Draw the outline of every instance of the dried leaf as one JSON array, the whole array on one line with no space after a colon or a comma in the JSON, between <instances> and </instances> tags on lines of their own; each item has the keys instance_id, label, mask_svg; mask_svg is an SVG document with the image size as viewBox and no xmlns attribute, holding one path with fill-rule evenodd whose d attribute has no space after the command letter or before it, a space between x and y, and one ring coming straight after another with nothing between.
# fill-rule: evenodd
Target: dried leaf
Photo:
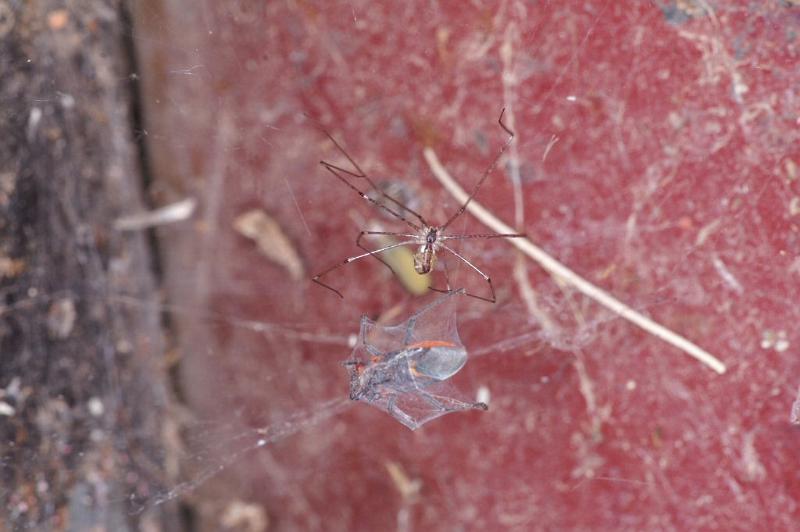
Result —
<instances>
[{"instance_id":1,"label":"dried leaf","mask_svg":"<svg viewBox=\"0 0 800 532\"><path fill-rule=\"evenodd\" d=\"M233 224L236 231L255 242L260 252L268 259L286 269L293 280L299 280L305 277L305 270L302 262L295 248L278 223L261 210L253 209L239 216Z\"/></svg>"}]
</instances>

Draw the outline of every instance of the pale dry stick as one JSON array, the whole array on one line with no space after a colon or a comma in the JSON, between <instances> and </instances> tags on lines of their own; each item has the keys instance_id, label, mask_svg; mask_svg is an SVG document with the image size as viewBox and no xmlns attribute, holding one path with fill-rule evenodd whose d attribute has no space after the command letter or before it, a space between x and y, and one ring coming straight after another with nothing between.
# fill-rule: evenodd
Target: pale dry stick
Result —
<instances>
[{"instance_id":1,"label":"pale dry stick","mask_svg":"<svg viewBox=\"0 0 800 532\"><path fill-rule=\"evenodd\" d=\"M692 342L641 314L583 278L553 258L526 238L516 238L509 241L541 266L546 271L607 308L618 315L691 356L720 374L725 373L726 367L724 363ZM443 166L432 148L426 147L423 151L424 157L434 175L449 193L459 202L464 203L468 196L462 188L456 183ZM512 233L516 230L502 222L489 211L473 199L466 209L491 230L501 233Z\"/></svg>"}]
</instances>

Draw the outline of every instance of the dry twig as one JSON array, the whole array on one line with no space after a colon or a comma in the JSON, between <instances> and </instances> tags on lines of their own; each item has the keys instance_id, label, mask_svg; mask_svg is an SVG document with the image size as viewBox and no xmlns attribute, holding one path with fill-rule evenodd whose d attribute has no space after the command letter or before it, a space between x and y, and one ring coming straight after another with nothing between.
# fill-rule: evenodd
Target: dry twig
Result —
<instances>
[{"instance_id":1,"label":"dry twig","mask_svg":"<svg viewBox=\"0 0 800 532\"><path fill-rule=\"evenodd\" d=\"M690 341L638 312L580 276L556 260L526 238L515 238L508 241L537 263L546 271L599 303L618 315L677 348L721 374L725 373L727 367L720 360ZM433 174L455 199L462 204L467 200L468 194L456 183L443 166L432 148L425 147L423 154ZM484 207L473 199L466 209L485 225L497 233L516 233L516 229L505 224Z\"/></svg>"}]
</instances>

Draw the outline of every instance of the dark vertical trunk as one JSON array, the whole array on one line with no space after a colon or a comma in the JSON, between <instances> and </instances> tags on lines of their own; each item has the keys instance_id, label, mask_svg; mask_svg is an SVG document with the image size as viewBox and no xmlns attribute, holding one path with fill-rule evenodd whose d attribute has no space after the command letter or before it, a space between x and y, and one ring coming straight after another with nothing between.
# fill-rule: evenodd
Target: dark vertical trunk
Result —
<instances>
[{"instance_id":1,"label":"dark vertical trunk","mask_svg":"<svg viewBox=\"0 0 800 532\"><path fill-rule=\"evenodd\" d=\"M49 1L0 3L0 316L0 453L1 457L0 520L8 529L87 529L98 526L114 531L130 528L139 518L131 515L128 499L138 485L153 484L153 471L160 471L165 395L163 376L154 357L161 349L159 312L145 303L132 310L114 303L110 294L126 293L151 302L155 286L147 240L139 234L124 234L113 229L114 218L142 207L142 156L133 137L135 79L123 6L114 1L78 1L63 9L64 2Z\"/></svg>"}]
</instances>

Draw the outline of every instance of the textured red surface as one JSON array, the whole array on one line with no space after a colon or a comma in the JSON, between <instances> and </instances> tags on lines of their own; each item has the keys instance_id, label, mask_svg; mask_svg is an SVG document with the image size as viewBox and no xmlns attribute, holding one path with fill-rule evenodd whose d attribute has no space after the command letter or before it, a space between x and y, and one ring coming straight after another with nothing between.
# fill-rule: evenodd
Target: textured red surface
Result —
<instances>
[{"instance_id":1,"label":"textured red surface","mask_svg":"<svg viewBox=\"0 0 800 532\"><path fill-rule=\"evenodd\" d=\"M501 240L467 242L461 249L493 277L500 301L494 306L471 300L460 308L460 335L475 356L456 380L465 391L484 386L491 392L491 411L449 415L413 433L382 412L360 405L243 458L223 477L205 483L221 507L235 498L263 504L274 529L452 530L585 528L662 529L791 529L800 517L800 431L788 422L800 379L800 92L800 10L784 2L501 2L268 2L251 8L240 2L205 2L202 9L178 1L141 3L137 16L148 131L156 174L175 183L164 200L195 194L203 205L198 223L161 231L167 257L167 277L176 300L196 308L333 335L333 345L182 318L186 341L182 376L191 403L210 417L234 410L247 419L275 422L347 394L344 336L356 332L361 313L403 319L418 306L379 263L365 260L332 273L331 281L345 293L345 301L309 281L308 277L358 250L353 241L368 219L391 225L316 164L338 156L302 113L322 121L371 175L407 185L424 213L438 222L458 207L431 176L420 152L429 145L465 187L476 180L503 140L495 119L504 106L517 135L514 148L478 195L483 204L583 276L723 359L730 369L722 377L551 279ZM280 223L305 262L307 280L296 282L230 228L235 215L250 207L263 208ZM535 292L540 314L531 316L513 269L516 262ZM524 211L516 211L512 179L518 167ZM478 222L465 214L456 231L484 232ZM402 495L395 468L420 485ZM480 283L459 269L454 280L481 289Z\"/></svg>"}]
</instances>

